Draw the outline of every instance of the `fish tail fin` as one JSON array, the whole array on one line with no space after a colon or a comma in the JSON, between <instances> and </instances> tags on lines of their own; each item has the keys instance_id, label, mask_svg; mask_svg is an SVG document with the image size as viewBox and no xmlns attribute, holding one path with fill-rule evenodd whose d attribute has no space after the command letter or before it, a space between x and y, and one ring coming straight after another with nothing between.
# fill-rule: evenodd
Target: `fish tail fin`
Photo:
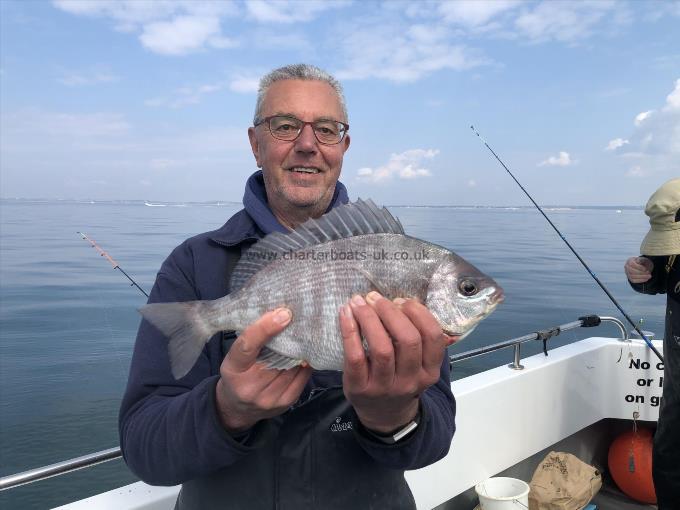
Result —
<instances>
[{"instance_id":1,"label":"fish tail fin","mask_svg":"<svg viewBox=\"0 0 680 510\"><path fill-rule=\"evenodd\" d=\"M165 335L169 340L168 349L171 368L173 375L177 380L186 375L195 364L205 345L214 334L221 330L211 318L215 317L213 301L190 301L188 302L154 303L145 305L139 310L143 317Z\"/></svg>"}]
</instances>

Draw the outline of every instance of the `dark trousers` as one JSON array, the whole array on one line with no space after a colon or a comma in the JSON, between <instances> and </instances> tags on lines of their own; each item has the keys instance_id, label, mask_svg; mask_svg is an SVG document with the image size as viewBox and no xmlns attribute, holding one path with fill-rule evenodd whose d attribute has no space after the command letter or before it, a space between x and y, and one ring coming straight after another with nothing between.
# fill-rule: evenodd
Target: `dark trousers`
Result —
<instances>
[{"instance_id":1,"label":"dark trousers","mask_svg":"<svg viewBox=\"0 0 680 510\"><path fill-rule=\"evenodd\" d=\"M680 510L680 336L670 334L664 340L664 374L663 397L661 405L657 430L654 437L653 458L653 477L658 503L659 510Z\"/></svg>"}]
</instances>

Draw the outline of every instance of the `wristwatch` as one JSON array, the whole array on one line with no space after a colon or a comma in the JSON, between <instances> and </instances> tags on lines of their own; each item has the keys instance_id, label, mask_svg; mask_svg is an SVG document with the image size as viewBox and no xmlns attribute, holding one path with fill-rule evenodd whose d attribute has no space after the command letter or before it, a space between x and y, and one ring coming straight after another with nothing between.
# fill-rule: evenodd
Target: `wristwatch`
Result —
<instances>
[{"instance_id":1,"label":"wristwatch","mask_svg":"<svg viewBox=\"0 0 680 510\"><path fill-rule=\"evenodd\" d=\"M364 429L369 435L377 440L386 444L395 444L413 432L418 427L421 416L420 407L415 417L408 423L400 429L387 435L368 430L364 426Z\"/></svg>"}]
</instances>

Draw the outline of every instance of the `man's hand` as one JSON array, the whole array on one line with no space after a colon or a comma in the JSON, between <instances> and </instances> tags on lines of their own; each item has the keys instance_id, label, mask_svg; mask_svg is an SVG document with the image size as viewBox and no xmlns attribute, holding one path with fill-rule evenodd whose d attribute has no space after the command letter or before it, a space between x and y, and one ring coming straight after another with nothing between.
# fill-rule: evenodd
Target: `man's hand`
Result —
<instances>
[{"instance_id":1,"label":"man's hand","mask_svg":"<svg viewBox=\"0 0 680 510\"><path fill-rule=\"evenodd\" d=\"M625 273L628 279L632 283L644 283L651 279L654 266L653 262L649 259L645 257L631 257L626 262L624 266Z\"/></svg>"},{"instance_id":2,"label":"man's hand","mask_svg":"<svg viewBox=\"0 0 680 510\"><path fill-rule=\"evenodd\" d=\"M370 292L365 299L355 295L348 305L343 306L340 315L340 326L343 338L345 357L343 380L344 393L354 408L362 424L371 431L387 434L400 429L417 415L421 393L438 381L446 344L445 337L439 324L426 307L414 300L397 299L393 302L386 299L376 292ZM362 344L362 335L368 346L368 357Z\"/></svg>"},{"instance_id":3,"label":"man's hand","mask_svg":"<svg viewBox=\"0 0 680 510\"><path fill-rule=\"evenodd\" d=\"M216 395L218 410L222 423L229 432L234 433L247 430L261 420L282 414L297 400L312 372L309 366L300 366L287 370L266 369L262 364L256 363L256 359L262 347L275 335L282 331L290 322L292 315L288 309L282 308L266 313L243 331L235 341L221 364L220 371L221 377L217 384Z\"/></svg>"}]
</instances>

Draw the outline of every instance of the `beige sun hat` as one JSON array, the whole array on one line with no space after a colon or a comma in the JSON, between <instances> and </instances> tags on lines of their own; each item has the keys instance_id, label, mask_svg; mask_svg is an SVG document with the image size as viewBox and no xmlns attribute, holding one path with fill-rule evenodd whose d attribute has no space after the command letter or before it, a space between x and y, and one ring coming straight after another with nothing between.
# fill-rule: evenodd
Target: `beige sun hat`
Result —
<instances>
[{"instance_id":1,"label":"beige sun hat","mask_svg":"<svg viewBox=\"0 0 680 510\"><path fill-rule=\"evenodd\" d=\"M649 218L651 227L640 247L641 254L653 256L680 255L680 178L670 180L664 184L650 197L645 208L645 213Z\"/></svg>"}]
</instances>

